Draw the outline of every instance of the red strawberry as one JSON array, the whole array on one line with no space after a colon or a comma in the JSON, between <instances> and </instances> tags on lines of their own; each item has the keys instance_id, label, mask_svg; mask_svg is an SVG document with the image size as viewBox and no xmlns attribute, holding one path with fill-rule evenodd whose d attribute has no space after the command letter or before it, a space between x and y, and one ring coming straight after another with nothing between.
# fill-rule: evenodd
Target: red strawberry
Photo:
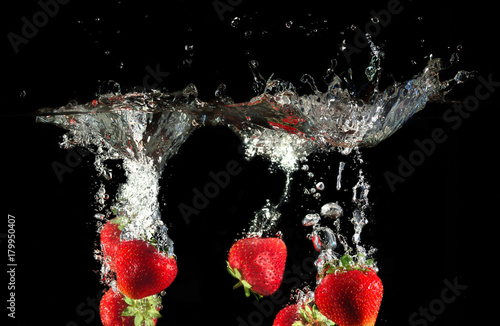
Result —
<instances>
[{"instance_id":1,"label":"red strawberry","mask_svg":"<svg viewBox=\"0 0 500 326\"><path fill-rule=\"evenodd\" d=\"M342 326L372 326L375 324L383 295L383 286L381 280L373 269L367 267L348 265L346 268L344 263L344 267L330 268L315 291L315 301L321 313L336 323Z\"/></svg>"},{"instance_id":2,"label":"red strawberry","mask_svg":"<svg viewBox=\"0 0 500 326\"><path fill-rule=\"evenodd\" d=\"M320 313L315 305L311 308L309 304L305 303L296 304L290 305L282 309L277 315L273 323L273 326L325 326L336 325Z\"/></svg>"},{"instance_id":3,"label":"red strawberry","mask_svg":"<svg viewBox=\"0 0 500 326\"><path fill-rule=\"evenodd\" d=\"M120 244L120 237L121 231L120 226L117 219L115 218L106 223L101 231L100 238L101 246L105 263L107 263L111 270L114 270L114 258Z\"/></svg>"},{"instance_id":4,"label":"red strawberry","mask_svg":"<svg viewBox=\"0 0 500 326\"><path fill-rule=\"evenodd\" d=\"M243 285L247 298L250 294L250 290L257 295L266 296L273 294L280 286L282 281L285 267L287 252L285 243L280 238L267 238L253 237L239 240L230 248L228 259L228 270L231 275L241 281L233 287L236 288Z\"/></svg>"},{"instance_id":5,"label":"red strawberry","mask_svg":"<svg viewBox=\"0 0 500 326\"><path fill-rule=\"evenodd\" d=\"M161 317L158 311L161 303L161 298L157 296L152 296L142 300L133 300L122 295L121 293L113 291L113 289L109 289L102 298L100 304L100 314L101 320L104 326L151 326L156 325L157 319Z\"/></svg>"},{"instance_id":6,"label":"red strawberry","mask_svg":"<svg viewBox=\"0 0 500 326\"><path fill-rule=\"evenodd\" d=\"M284 308L279 311L275 318L272 326L291 326L295 323L301 320L301 318L299 312L299 308L298 304L293 304Z\"/></svg>"},{"instance_id":7,"label":"red strawberry","mask_svg":"<svg viewBox=\"0 0 500 326\"><path fill-rule=\"evenodd\" d=\"M117 284L120 291L125 295L133 299L140 299L160 292L167 288L175 279L177 272L177 265L174 257L169 257L164 253L157 250L153 245L141 240L129 240L121 243L115 257L115 266L117 278Z\"/></svg>"}]
</instances>

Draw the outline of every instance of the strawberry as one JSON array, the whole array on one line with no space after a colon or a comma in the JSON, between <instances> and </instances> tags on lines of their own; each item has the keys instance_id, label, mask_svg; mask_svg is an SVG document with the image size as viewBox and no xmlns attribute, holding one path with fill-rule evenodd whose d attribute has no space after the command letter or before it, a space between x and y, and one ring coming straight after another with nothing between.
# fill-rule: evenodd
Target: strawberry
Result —
<instances>
[{"instance_id":1,"label":"strawberry","mask_svg":"<svg viewBox=\"0 0 500 326\"><path fill-rule=\"evenodd\" d=\"M167 288L175 279L177 272L177 265L174 257L169 257L164 253L159 251L151 244L144 240L133 240L123 241L119 247L115 257L115 266L118 288L123 294L133 299L140 299L160 292Z\"/></svg>"},{"instance_id":2,"label":"strawberry","mask_svg":"<svg viewBox=\"0 0 500 326\"><path fill-rule=\"evenodd\" d=\"M122 226L118 223L118 219L115 218L106 223L102 229L100 234L100 238L101 246L103 254L104 262L108 265L111 270L114 270L114 258L120 244L120 237Z\"/></svg>"},{"instance_id":3,"label":"strawberry","mask_svg":"<svg viewBox=\"0 0 500 326\"><path fill-rule=\"evenodd\" d=\"M133 300L124 296L120 293L114 291L111 287L103 296L100 303L100 314L101 320L104 326L151 326L156 325L157 319L162 317L158 311L161 303L161 298L157 296L151 296L145 299L139 300Z\"/></svg>"},{"instance_id":4,"label":"strawberry","mask_svg":"<svg viewBox=\"0 0 500 326\"><path fill-rule=\"evenodd\" d=\"M299 303L290 305L282 309L277 315L273 323L273 326L331 326L335 324L320 313L315 305L311 306L307 303Z\"/></svg>"},{"instance_id":5,"label":"strawberry","mask_svg":"<svg viewBox=\"0 0 500 326\"><path fill-rule=\"evenodd\" d=\"M353 265L350 257L346 255L342 259L342 266L330 266L325 269L325 275L321 282L315 290L315 301L321 313L336 323L342 326L372 326L375 324L383 295L383 286L381 280L373 269L365 266Z\"/></svg>"},{"instance_id":6,"label":"strawberry","mask_svg":"<svg viewBox=\"0 0 500 326\"><path fill-rule=\"evenodd\" d=\"M299 312L299 308L298 304L293 304L284 308L279 311L275 318L272 326L291 326L295 323L300 321L301 319Z\"/></svg>"},{"instance_id":7,"label":"strawberry","mask_svg":"<svg viewBox=\"0 0 500 326\"><path fill-rule=\"evenodd\" d=\"M240 281L232 288L237 288L243 284L246 297L250 296L250 291L259 296L267 296L272 294L280 287L283 277L286 262L287 250L285 243L280 238L267 238L253 237L239 240L231 247L229 252L227 266L229 273Z\"/></svg>"}]
</instances>

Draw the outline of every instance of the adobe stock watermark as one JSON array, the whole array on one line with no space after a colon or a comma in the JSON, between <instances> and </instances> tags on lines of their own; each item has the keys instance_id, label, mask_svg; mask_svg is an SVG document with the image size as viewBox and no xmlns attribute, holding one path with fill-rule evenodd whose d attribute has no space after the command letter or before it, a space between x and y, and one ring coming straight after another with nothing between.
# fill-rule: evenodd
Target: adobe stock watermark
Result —
<instances>
[{"instance_id":1,"label":"adobe stock watermark","mask_svg":"<svg viewBox=\"0 0 500 326\"><path fill-rule=\"evenodd\" d=\"M363 31L358 27L355 28L356 33L353 41L354 45L344 42L342 45L342 51L348 64L352 62L351 55L361 53L361 50L369 45L369 41L367 35L374 37L378 36L381 32L383 28L387 27L391 23L393 16L401 13L404 9L399 0L389 0L387 4L387 9L382 9L378 11L372 10L370 12L372 19L366 23Z\"/></svg>"},{"instance_id":2,"label":"adobe stock watermark","mask_svg":"<svg viewBox=\"0 0 500 326\"><path fill-rule=\"evenodd\" d=\"M278 289L275 293L268 297L259 300L255 299L253 303L255 310L249 313L245 318L241 316L237 317L238 326L259 326L263 324L266 319L271 317L277 312L277 308L279 308L289 300L290 296L280 289ZM311 274L316 273L315 259L312 257L307 257L302 261L301 265L293 265L291 269L284 272L282 284L289 285L293 288L297 288L304 282L309 279Z\"/></svg>"},{"instance_id":3,"label":"adobe stock watermark","mask_svg":"<svg viewBox=\"0 0 500 326\"><path fill-rule=\"evenodd\" d=\"M98 291L95 297L88 296L85 300L78 304L75 310L78 316L82 318L85 325L88 325L95 321L96 317L100 319L99 314L99 303L105 291L104 289ZM70 321L65 324L65 326L78 326L83 325L75 321Z\"/></svg>"},{"instance_id":4,"label":"adobe stock watermark","mask_svg":"<svg viewBox=\"0 0 500 326\"><path fill-rule=\"evenodd\" d=\"M446 309L447 306L452 303L467 289L467 285L460 284L457 276L451 281L446 278L443 282L445 286L441 291L440 296L430 301L428 305L424 307L420 306L417 311L410 315L408 321L411 326L426 326L436 320L438 316L442 315Z\"/></svg>"},{"instance_id":5,"label":"adobe stock watermark","mask_svg":"<svg viewBox=\"0 0 500 326\"><path fill-rule=\"evenodd\" d=\"M430 137L421 140L419 139L413 140L416 148L405 157L401 154L397 158L399 162L396 172L387 170L383 173L386 182L392 192L394 192L398 184L402 183L414 173L417 167L423 165L427 158L434 154L438 145L443 143L449 138L447 132L442 127L438 127L430 132ZM491 73L486 77L480 76L477 78L479 83L475 89L474 93L464 98L462 102L454 104L453 107L444 112L442 118L444 122L448 123L451 130L455 131L463 125L463 121L469 118L480 106L481 102L487 100L496 90L500 85L500 81L494 81Z\"/></svg>"},{"instance_id":6,"label":"adobe stock watermark","mask_svg":"<svg viewBox=\"0 0 500 326\"><path fill-rule=\"evenodd\" d=\"M213 0L212 4L221 22L225 21L225 13L229 11L230 12L231 12L244 1L242 0Z\"/></svg>"},{"instance_id":7,"label":"adobe stock watermark","mask_svg":"<svg viewBox=\"0 0 500 326\"><path fill-rule=\"evenodd\" d=\"M160 83L162 83L164 79L168 77L171 74L168 72L161 71L160 66L159 64L156 64L154 68L150 67L149 65L145 67L145 69L147 73L143 78L142 83L143 81L143 88L148 91L154 89L158 87Z\"/></svg>"},{"instance_id":8,"label":"adobe stock watermark","mask_svg":"<svg viewBox=\"0 0 500 326\"><path fill-rule=\"evenodd\" d=\"M59 182L63 182L65 174L70 173L77 167L82 163L84 157L90 154L91 152L82 148L78 148L74 149L69 149L65 158L65 164L58 161L52 161L51 166Z\"/></svg>"},{"instance_id":9,"label":"adobe stock watermark","mask_svg":"<svg viewBox=\"0 0 500 326\"><path fill-rule=\"evenodd\" d=\"M182 203L177 206L186 223L189 224L192 215L197 215L209 205L210 201L218 196L224 188L225 189L229 185L232 179L241 173L243 169L237 160L231 160L226 163L225 169L217 172L210 171L209 174L211 181L208 182L200 189L196 187L192 188L193 196L190 204Z\"/></svg>"},{"instance_id":10,"label":"adobe stock watermark","mask_svg":"<svg viewBox=\"0 0 500 326\"><path fill-rule=\"evenodd\" d=\"M37 3L40 9L34 13L30 19L24 15L21 19L22 25L19 33L9 32L7 36L13 50L16 54L19 53L21 45L25 45L39 33L39 30L47 25L51 18L53 18L60 12L60 6L68 4L71 0L39 0Z\"/></svg>"}]
</instances>

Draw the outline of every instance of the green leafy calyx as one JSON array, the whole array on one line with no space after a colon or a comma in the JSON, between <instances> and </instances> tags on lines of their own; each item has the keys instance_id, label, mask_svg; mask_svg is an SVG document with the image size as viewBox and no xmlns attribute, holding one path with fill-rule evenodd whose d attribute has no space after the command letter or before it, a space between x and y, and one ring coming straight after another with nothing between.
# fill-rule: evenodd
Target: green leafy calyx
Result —
<instances>
[{"instance_id":1,"label":"green leafy calyx","mask_svg":"<svg viewBox=\"0 0 500 326\"><path fill-rule=\"evenodd\" d=\"M234 285L232 289L236 289L242 286L243 286L244 292L246 297L250 297L250 295L252 292L259 301L261 297L262 299L262 295L258 294L251 290L252 286L253 285L249 284L246 280L244 280L239 270L231 267L228 261L226 261L227 265L227 270L231 276L232 276L237 279L238 279L239 282Z\"/></svg>"},{"instance_id":2,"label":"green leafy calyx","mask_svg":"<svg viewBox=\"0 0 500 326\"><path fill-rule=\"evenodd\" d=\"M347 254L338 259L333 261L329 263L324 265L323 270L319 273L324 276L341 271L357 270L364 271L372 271L375 266L374 259L370 259L366 260L364 259L365 257L361 255L354 257L348 254Z\"/></svg>"},{"instance_id":3,"label":"green leafy calyx","mask_svg":"<svg viewBox=\"0 0 500 326\"><path fill-rule=\"evenodd\" d=\"M162 317L160 313L158 312L158 308L161 304L161 298L157 295L154 295L141 299L134 300L124 295L124 301L129 305L122 311L122 316L134 316L134 326L154 326L155 324L153 319Z\"/></svg>"},{"instance_id":4,"label":"green leafy calyx","mask_svg":"<svg viewBox=\"0 0 500 326\"><path fill-rule=\"evenodd\" d=\"M315 304L311 304L311 302L307 302L300 306L298 312L301 320L293 323L292 326L332 326L336 324L328 318L321 314L319 310Z\"/></svg>"}]
</instances>

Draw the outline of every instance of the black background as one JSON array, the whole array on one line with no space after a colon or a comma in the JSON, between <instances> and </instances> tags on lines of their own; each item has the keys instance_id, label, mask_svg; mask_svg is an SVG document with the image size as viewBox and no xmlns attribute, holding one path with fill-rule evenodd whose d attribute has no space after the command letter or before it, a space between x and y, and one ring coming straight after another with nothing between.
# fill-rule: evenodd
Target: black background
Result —
<instances>
[{"instance_id":1,"label":"black background","mask_svg":"<svg viewBox=\"0 0 500 326\"><path fill-rule=\"evenodd\" d=\"M41 8L35 0L4 4L2 12L2 87L1 130L3 186L1 231L7 228L7 213L16 217L16 320L8 319L8 325L101 325L96 307L102 290L93 253L97 241L94 194L101 180L94 175L92 155L86 156L60 182L52 168L53 162L65 163L69 152L58 147L63 131L48 125L37 124L29 113L41 107L63 105L74 99L82 103L94 99L100 81L116 80L124 91L143 86L148 67L167 73L156 86L172 92L194 82L202 99L209 100L220 83L227 84L227 93L239 103L254 96L248 60L258 60L261 74L282 78L295 84L302 95L311 91L299 79L306 73L314 77L320 90L327 90L322 80L333 59L339 59L338 74L350 67L361 76L370 56L367 47L348 64L338 48L343 39L353 45L352 23L362 28L371 20L370 12L387 8L387 1L353 2L327 1L233 1L230 10L218 14L212 1L72 1L59 6L59 10L15 51L7 36L10 32L22 36L23 17L30 21ZM409 316L434 302L436 308L446 280L467 286L429 325L465 325L492 320L496 312L490 308L495 294L497 246L495 241L499 176L497 162L498 94L494 93L454 130L442 117L453 105L432 103L391 138L376 147L361 151L366 164L361 167L371 182L371 221L362 234L363 240L379 248L377 258L385 291L377 325L410 325ZM160 199L163 217L175 242L180 274L164 296L163 318L157 325L196 325L204 322L238 326L238 319L263 315L241 291L231 291L234 282L224 269L227 250L267 199L278 201L285 177L279 172L271 173L264 159L245 160L238 151L239 139L226 128L206 128L194 133L169 163L162 177ZM408 79L423 69L428 54L447 60L460 44L460 64L450 70L476 70L480 76L498 81L496 10L490 2L400 1L404 9L373 39L378 44L384 43L387 57L381 66L398 81ZM301 193L313 184L302 171L294 175L291 201L283 207L280 229L289 248L288 268L291 280L281 288L286 298L295 284L314 286L314 273L303 277L294 268L316 254L300 221L305 214L329 201L349 202L349 191L333 192L338 161L347 161L344 189L352 187L357 179L352 159L338 154L314 157L317 179L323 178L327 188L319 201ZM202 189L209 180L209 172L223 171L231 160L236 160L243 170L201 213L184 220L177 206L191 202L194 188ZM418 149L414 140L429 139L436 128L444 129L447 139L409 176L392 190L384 176L387 171L397 173L401 157L408 158ZM473 80L452 90L447 99L460 101L473 93L480 82ZM7 280L2 279L1 319L6 318ZM281 305L274 305L261 325L270 325ZM6 238L1 237L3 270L7 259ZM111 191L123 178L118 169L115 178L106 187ZM236 28L230 25L235 17L241 18Z\"/></svg>"}]
</instances>

